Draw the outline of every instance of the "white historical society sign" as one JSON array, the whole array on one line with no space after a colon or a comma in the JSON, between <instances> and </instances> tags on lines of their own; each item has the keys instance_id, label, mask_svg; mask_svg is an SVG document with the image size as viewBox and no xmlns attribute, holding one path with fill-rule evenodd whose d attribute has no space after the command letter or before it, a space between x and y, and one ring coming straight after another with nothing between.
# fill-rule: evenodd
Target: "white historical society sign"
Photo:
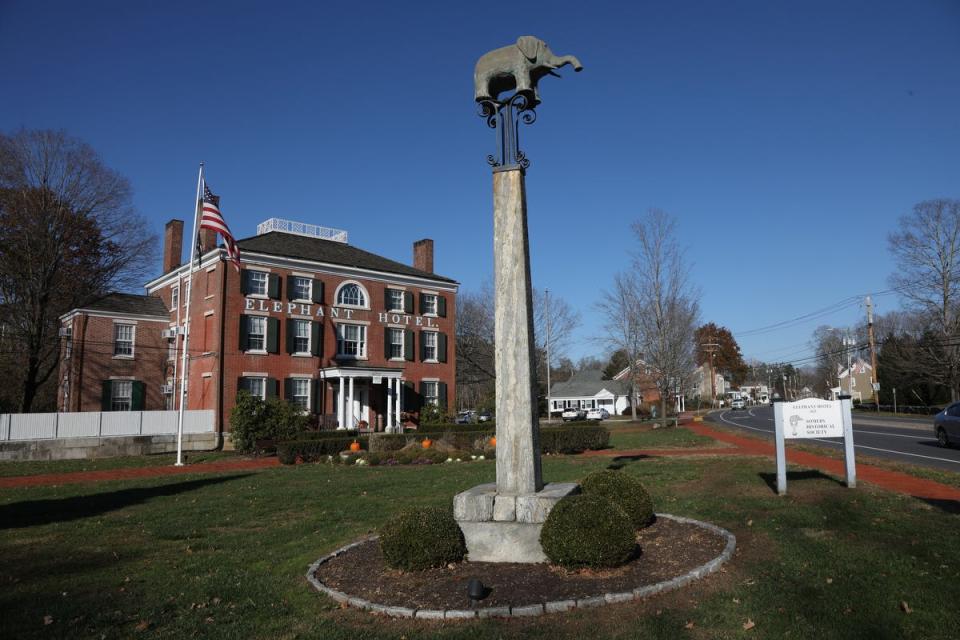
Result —
<instances>
[{"instance_id":1,"label":"white historical society sign","mask_svg":"<svg viewBox=\"0 0 960 640\"><path fill-rule=\"evenodd\" d=\"M818 399L806 399L784 404L785 428L784 437L788 439L809 438L820 438L843 437L843 423L841 401L833 401Z\"/></svg>"},{"instance_id":2,"label":"white historical society sign","mask_svg":"<svg viewBox=\"0 0 960 640\"><path fill-rule=\"evenodd\" d=\"M856 486L856 473L852 423L851 399L847 396L841 396L840 400L805 399L793 402L774 402L777 469L777 490L780 495L785 494L787 481L785 439L816 438L843 438L844 446L846 474L846 485L851 488Z\"/></svg>"}]
</instances>

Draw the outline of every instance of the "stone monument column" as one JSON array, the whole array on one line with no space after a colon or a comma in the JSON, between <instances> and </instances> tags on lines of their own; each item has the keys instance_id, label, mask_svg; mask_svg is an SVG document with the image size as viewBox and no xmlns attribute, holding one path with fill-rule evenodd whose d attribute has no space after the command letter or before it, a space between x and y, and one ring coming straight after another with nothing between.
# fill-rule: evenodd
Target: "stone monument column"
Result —
<instances>
[{"instance_id":1,"label":"stone monument column","mask_svg":"<svg viewBox=\"0 0 960 640\"><path fill-rule=\"evenodd\" d=\"M543 488L540 458L532 300L524 173L522 168L516 167L493 172L494 222L496 420L497 427L496 476L498 495L535 494Z\"/></svg>"},{"instance_id":2,"label":"stone monument column","mask_svg":"<svg viewBox=\"0 0 960 640\"><path fill-rule=\"evenodd\" d=\"M538 563L548 561L538 540L543 524L555 504L566 496L580 491L576 483L552 483L544 486L541 473L532 296L525 188L525 170L530 164L518 145L518 123L531 124L537 119L534 109L539 102L537 80L555 69L570 63L578 72L582 67L574 56L554 56L544 42L532 36L521 36L515 44L491 51L480 58L475 69L475 98L489 127L497 131L497 155L486 158L493 169L494 221L496 417L496 483L479 485L454 496L454 516L465 538L469 561ZM499 93L512 90L516 93L501 101Z\"/></svg>"}]
</instances>

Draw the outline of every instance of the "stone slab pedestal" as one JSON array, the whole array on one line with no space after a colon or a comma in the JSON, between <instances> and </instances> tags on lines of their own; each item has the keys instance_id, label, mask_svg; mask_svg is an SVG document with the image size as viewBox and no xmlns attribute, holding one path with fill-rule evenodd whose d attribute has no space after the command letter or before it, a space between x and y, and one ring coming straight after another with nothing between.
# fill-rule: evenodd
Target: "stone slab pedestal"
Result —
<instances>
[{"instance_id":1,"label":"stone slab pedestal","mask_svg":"<svg viewBox=\"0 0 960 640\"><path fill-rule=\"evenodd\" d=\"M580 493L580 486L575 483L549 483L536 493L516 495L497 494L497 484L491 483L477 486L454 496L454 516L464 536L468 553L467 560L474 562L504 562L533 563L548 562L539 541L542 526L554 505L565 496Z\"/></svg>"}]
</instances>

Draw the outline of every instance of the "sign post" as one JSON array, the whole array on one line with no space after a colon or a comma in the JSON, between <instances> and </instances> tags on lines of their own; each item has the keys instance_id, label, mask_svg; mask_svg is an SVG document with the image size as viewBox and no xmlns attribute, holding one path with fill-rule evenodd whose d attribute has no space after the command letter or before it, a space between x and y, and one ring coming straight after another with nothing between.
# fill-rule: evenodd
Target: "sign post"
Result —
<instances>
[{"instance_id":1,"label":"sign post","mask_svg":"<svg viewBox=\"0 0 960 640\"><path fill-rule=\"evenodd\" d=\"M850 396L840 396L839 400L808 399L791 402L774 401L774 410L777 468L777 492L781 495L786 494L786 473L785 440L790 439L843 437L844 441L846 483L849 488L856 487L856 473Z\"/></svg>"}]
</instances>

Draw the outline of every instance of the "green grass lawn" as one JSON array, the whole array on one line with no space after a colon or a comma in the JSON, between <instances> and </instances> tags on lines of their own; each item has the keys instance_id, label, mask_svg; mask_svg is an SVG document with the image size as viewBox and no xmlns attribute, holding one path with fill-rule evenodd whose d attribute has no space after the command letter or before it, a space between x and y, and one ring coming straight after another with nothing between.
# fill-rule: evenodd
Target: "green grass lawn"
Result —
<instances>
[{"instance_id":1,"label":"green grass lawn","mask_svg":"<svg viewBox=\"0 0 960 640\"><path fill-rule=\"evenodd\" d=\"M635 423L630 423L630 426L618 427L607 425L611 435L610 440L611 446L616 449L650 449L724 446L710 437L698 435L683 427L673 427L654 429L650 426L639 426Z\"/></svg>"},{"instance_id":2,"label":"green grass lawn","mask_svg":"<svg viewBox=\"0 0 960 640\"><path fill-rule=\"evenodd\" d=\"M955 551L960 541L960 521L953 505L936 505L863 487L851 490L816 472L793 473L789 496L777 497L770 488L775 469L771 461L734 457L702 459L647 459L626 463L623 469L646 483L659 511L705 519L730 529L738 536L738 550L727 569L680 591L643 601L527 620L483 620L461 624L396 621L345 609L314 592L303 577L307 566L318 557L375 529L397 510L413 505L448 505L456 492L495 478L493 461L418 467L355 467L303 465L243 474L221 474L11 490L0 492L0 637L7 638L397 638L674 638L955 638L956 604L960 595L960 562ZM547 481L574 480L609 463L610 459L550 456L543 463ZM757 626L744 631L748 618Z\"/></svg>"},{"instance_id":3,"label":"green grass lawn","mask_svg":"<svg viewBox=\"0 0 960 640\"><path fill-rule=\"evenodd\" d=\"M0 477L5 477L104 470L122 468L132 468L174 465L177 454L165 454L89 459L46 461L0 461ZM188 464L236 459L242 457L234 452L213 451L207 452L189 452L184 452L184 461Z\"/></svg>"}]
</instances>

